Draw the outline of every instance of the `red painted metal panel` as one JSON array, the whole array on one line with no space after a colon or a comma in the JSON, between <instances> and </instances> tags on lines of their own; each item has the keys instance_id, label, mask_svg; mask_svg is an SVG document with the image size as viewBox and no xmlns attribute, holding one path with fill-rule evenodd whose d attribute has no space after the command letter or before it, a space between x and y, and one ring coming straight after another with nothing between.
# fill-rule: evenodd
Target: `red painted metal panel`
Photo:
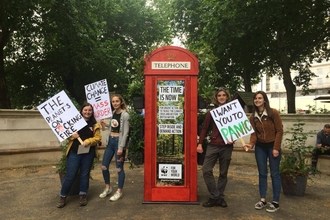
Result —
<instances>
[{"instance_id":1,"label":"red painted metal panel","mask_svg":"<svg viewBox=\"0 0 330 220\"><path fill-rule=\"evenodd\" d=\"M155 50L145 57L146 62L144 71L145 79L145 134L144 141L145 145L144 168L144 202L197 202L197 154L196 150L197 144L197 93L198 59L190 52L183 48L172 46L166 46ZM157 172L157 149L156 145L157 137L157 80L183 80L185 85L184 108L184 117L185 115L183 136L184 142L184 186L156 186ZM153 69L151 66L153 62L165 62L171 65L171 62L187 62L190 66L190 70L174 69Z\"/></svg>"},{"instance_id":2,"label":"red painted metal panel","mask_svg":"<svg viewBox=\"0 0 330 220\"><path fill-rule=\"evenodd\" d=\"M144 71L144 75L169 75L171 76L176 75L186 75L190 76L194 75L198 76L198 59L189 51L183 48L175 46L165 46L157 49L152 52L145 57L146 64L145 67ZM162 69L152 69L152 63L156 61L179 62L185 62L183 61L191 62L191 68L188 70L175 70L171 71Z\"/></svg>"}]
</instances>

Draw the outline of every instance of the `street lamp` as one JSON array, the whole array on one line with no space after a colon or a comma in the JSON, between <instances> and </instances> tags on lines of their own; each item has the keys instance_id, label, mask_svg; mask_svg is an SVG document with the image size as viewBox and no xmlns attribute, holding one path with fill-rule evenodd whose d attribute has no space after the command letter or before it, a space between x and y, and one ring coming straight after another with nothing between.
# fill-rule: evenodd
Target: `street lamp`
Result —
<instances>
[{"instance_id":1,"label":"street lamp","mask_svg":"<svg viewBox=\"0 0 330 220\"><path fill-rule=\"evenodd\" d=\"M279 104L279 110L278 108L279 112L281 112L280 107L281 106L280 99L280 92L277 92L278 96Z\"/></svg>"}]
</instances>

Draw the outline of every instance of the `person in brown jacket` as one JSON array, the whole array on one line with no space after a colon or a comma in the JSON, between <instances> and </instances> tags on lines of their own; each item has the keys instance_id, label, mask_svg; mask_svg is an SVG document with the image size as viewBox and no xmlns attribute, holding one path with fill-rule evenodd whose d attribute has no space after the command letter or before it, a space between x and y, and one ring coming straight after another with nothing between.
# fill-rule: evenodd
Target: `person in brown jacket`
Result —
<instances>
[{"instance_id":1,"label":"person in brown jacket","mask_svg":"<svg viewBox=\"0 0 330 220\"><path fill-rule=\"evenodd\" d=\"M201 130L197 148L197 153L203 153L202 143L205 139L207 135L208 131L211 131L211 140L207 147L204 161L202 169L204 181L210 194L210 197L208 201L203 203L203 207L209 207L216 206L227 207L227 204L223 198L224 196L224 192L227 182L227 175L232 154L233 148L233 142L225 143L209 111L207 113ZM214 93L213 97L213 101L216 108L227 103L230 101L230 96L229 92L225 89L221 87ZM216 183L213 173L213 169L218 159L220 164L219 169L219 174L218 183Z\"/></svg>"},{"instance_id":2,"label":"person in brown jacket","mask_svg":"<svg viewBox=\"0 0 330 220\"><path fill-rule=\"evenodd\" d=\"M251 134L249 144L246 144L242 147L252 149L255 145L255 154L259 175L259 187L260 201L255 204L255 209L260 210L267 206L266 199L268 170L267 167L267 159L269 162L269 166L271 175L273 194L272 203L269 203L266 209L267 212L276 212L279 208L279 200L281 189L281 180L279 171L279 167L281 158L281 145L283 134L283 128L281 119L278 111L270 107L268 98L265 92L259 91L255 93L253 98L254 106L254 110L249 119L252 126L255 132Z\"/></svg>"}]
</instances>

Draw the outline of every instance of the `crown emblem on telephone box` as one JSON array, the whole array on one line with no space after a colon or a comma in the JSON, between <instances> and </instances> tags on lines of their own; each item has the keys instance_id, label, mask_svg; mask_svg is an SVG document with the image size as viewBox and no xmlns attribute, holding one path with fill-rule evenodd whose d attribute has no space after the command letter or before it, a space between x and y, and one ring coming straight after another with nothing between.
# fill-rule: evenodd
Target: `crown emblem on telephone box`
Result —
<instances>
[{"instance_id":1,"label":"crown emblem on telephone box","mask_svg":"<svg viewBox=\"0 0 330 220\"><path fill-rule=\"evenodd\" d=\"M166 56L168 60L174 60L176 57L177 56L173 53L168 53Z\"/></svg>"}]
</instances>

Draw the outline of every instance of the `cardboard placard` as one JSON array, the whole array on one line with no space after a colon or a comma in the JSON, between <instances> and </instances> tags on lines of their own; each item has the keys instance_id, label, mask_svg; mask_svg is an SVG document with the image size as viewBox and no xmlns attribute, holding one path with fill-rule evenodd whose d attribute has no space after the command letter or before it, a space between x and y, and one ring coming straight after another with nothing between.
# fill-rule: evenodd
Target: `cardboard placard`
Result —
<instances>
[{"instance_id":1,"label":"cardboard placard","mask_svg":"<svg viewBox=\"0 0 330 220\"><path fill-rule=\"evenodd\" d=\"M241 137L251 134L254 132L253 128L250 123L249 119L246 116L246 114L237 99L230 102L210 111L211 115L215 122L219 131L222 136L225 143L232 142L238 139L242 141Z\"/></svg>"},{"instance_id":2,"label":"cardboard placard","mask_svg":"<svg viewBox=\"0 0 330 220\"><path fill-rule=\"evenodd\" d=\"M99 120L107 118L112 117L112 113L110 97L109 95L108 88L107 80L105 79L86 85L85 86L85 91L87 102L88 102L93 106L94 112L94 116L96 120Z\"/></svg>"},{"instance_id":3,"label":"cardboard placard","mask_svg":"<svg viewBox=\"0 0 330 220\"><path fill-rule=\"evenodd\" d=\"M37 107L39 111L42 115L52 130L59 140L61 142L69 137L74 133L78 131L87 125L86 121L84 119L80 113L73 104L65 92L61 91Z\"/></svg>"}]
</instances>

